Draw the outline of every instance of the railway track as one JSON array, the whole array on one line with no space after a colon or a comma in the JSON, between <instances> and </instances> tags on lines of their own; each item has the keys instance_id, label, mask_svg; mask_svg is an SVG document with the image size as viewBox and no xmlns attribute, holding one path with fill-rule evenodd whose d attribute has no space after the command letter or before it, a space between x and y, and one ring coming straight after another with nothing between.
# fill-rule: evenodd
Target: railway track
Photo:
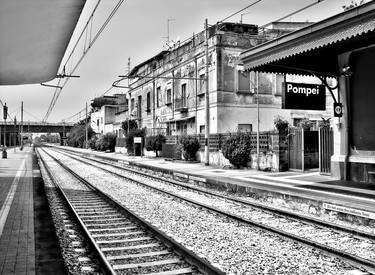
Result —
<instances>
[{"instance_id":1,"label":"railway track","mask_svg":"<svg viewBox=\"0 0 375 275\"><path fill-rule=\"evenodd\" d=\"M49 175L61 192L67 203L90 243L89 245L95 252L105 274L142 274L157 275L192 274L225 274L218 269L185 248L167 236L149 223L117 203L114 199L103 193L48 153L44 151L39 153L41 160Z\"/></svg>"},{"instance_id":2,"label":"railway track","mask_svg":"<svg viewBox=\"0 0 375 275\"><path fill-rule=\"evenodd\" d=\"M104 161L85 157L85 159L69 156L76 160L101 169L113 175L135 181L141 185L199 206L232 218L238 221L253 225L291 239L319 249L324 252L338 257L349 262L358 268L366 270L371 273L375 273L375 235L364 232L357 232L352 229L325 222L307 217L301 217L292 213L259 205L217 194L213 192L168 179L162 179L127 167L110 165Z\"/></svg>"}]
</instances>

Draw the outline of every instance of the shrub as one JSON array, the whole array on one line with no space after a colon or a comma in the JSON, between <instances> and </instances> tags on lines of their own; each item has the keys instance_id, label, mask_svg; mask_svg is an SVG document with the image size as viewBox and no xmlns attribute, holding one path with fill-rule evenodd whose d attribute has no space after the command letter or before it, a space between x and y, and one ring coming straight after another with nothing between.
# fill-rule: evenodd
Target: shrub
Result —
<instances>
[{"instance_id":1,"label":"shrub","mask_svg":"<svg viewBox=\"0 0 375 275\"><path fill-rule=\"evenodd\" d=\"M90 148L100 151L104 151L109 150L112 152L115 150L116 138L116 134L114 133L106 133L105 135L98 137L100 138L94 137L89 140L89 144Z\"/></svg>"},{"instance_id":2,"label":"shrub","mask_svg":"<svg viewBox=\"0 0 375 275\"><path fill-rule=\"evenodd\" d=\"M134 150L134 137L140 137L144 138L145 134L145 129L131 129L127 134L125 138L125 147L126 147L128 152L133 152Z\"/></svg>"},{"instance_id":3,"label":"shrub","mask_svg":"<svg viewBox=\"0 0 375 275\"><path fill-rule=\"evenodd\" d=\"M276 129L277 129L279 133L284 132L288 129L289 125L289 122L282 117L278 115L278 116L275 117L273 123L274 121L274 125Z\"/></svg>"},{"instance_id":4,"label":"shrub","mask_svg":"<svg viewBox=\"0 0 375 275\"><path fill-rule=\"evenodd\" d=\"M303 119L298 123L298 127L300 127L304 129L305 130L309 130L314 126L314 122L308 119L309 118L305 118Z\"/></svg>"},{"instance_id":5,"label":"shrub","mask_svg":"<svg viewBox=\"0 0 375 275\"><path fill-rule=\"evenodd\" d=\"M222 152L225 158L229 160L231 164L238 168L242 166L246 166L246 165L251 159L251 148L252 150L251 141L251 135L244 133L239 132L231 135L225 139L222 145Z\"/></svg>"},{"instance_id":6,"label":"shrub","mask_svg":"<svg viewBox=\"0 0 375 275\"><path fill-rule=\"evenodd\" d=\"M116 137L117 137L115 133L106 133L103 137L103 143L104 151L106 150L110 150L112 152L116 151L115 150L116 141Z\"/></svg>"},{"instance_id":7,"label":"shrub","mask_svg":"<svg viewBox=\"0 0 375 275\"><path fill-rule=\"evenodd\" d=\"M95 136L91 137L88 142L89 148L94 149L96 149L96 145L95 147L96 141L99 139Z\"/></svg>"},{"instance_id":8,"label":"shrub","mask_svg":"<svg viewBox=\"0 0 375 275\"><path fill-rule=\"evenodd\" d=\"M145 141L147 151L153 151L156 153L156 157L158 157L158 151L162 150L162 144L165 143L166 139L164 135L160 134L156 135L158 136L150 136L146 138L146 143Z\"/></svg>"},{"instance_id":9,"label":"shrub","mask_svg":"<svg viewBox=\"0 0 375 275\"><path fill-rule=\"evenodd\" d=\"M183 155L186 160L195 160L196 158L196 154L200 147L199 141L196 137L188 136L182 136L179 141L179 142L182 146Z\"/></svg>"}]
</instances>

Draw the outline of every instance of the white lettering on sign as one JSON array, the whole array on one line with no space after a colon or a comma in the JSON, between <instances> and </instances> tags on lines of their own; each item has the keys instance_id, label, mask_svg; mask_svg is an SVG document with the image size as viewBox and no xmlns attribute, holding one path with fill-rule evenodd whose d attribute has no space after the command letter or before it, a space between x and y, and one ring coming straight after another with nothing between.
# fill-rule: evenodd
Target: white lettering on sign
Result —
<instances>
[{"instance_id":1,"label":"white lettering on sign","mask_svg":"<svg viewBox=\"0 0 375 275\"><path fill-rule=\"evenodd\" d=\"M287 86L287 91L288 93L292 92L294 93L305 94L307 98L310 94L317 95L319 94L319 89L318 85L316 88L298 87L294 87L291 83L288 83Z\"/></svg>"},{"instance_id":2,"label":"white lettering on sign","mask_svg":"<svg viewBox=\"0 0 375 275\"><path fill-rule=\"evenodd\" d=\"M348 207L331 204L325 203L323 203L323 208L328 209L326 210L331 210L345 213L362 217L375 220L375 213L373 212L366 211Z\"/></svg>"}]
</instances>

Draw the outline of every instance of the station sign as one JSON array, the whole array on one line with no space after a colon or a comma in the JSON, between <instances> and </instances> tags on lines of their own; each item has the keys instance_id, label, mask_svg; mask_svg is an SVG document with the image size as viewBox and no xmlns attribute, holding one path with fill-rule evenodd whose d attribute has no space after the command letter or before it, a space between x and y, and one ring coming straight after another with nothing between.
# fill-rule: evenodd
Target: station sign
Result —
<instances>
[{"instance_id":1,"label":"station sign","mask_svg":"<svg viewBox=\"0 0 375 275\"><path fill-rule=\"evenodd\" d=\"M142 137L134 137L134 143L142 143Z\"/></svg>"},{"instance_id":2,"label":"station sign","mask_svg":"<svg viewBox=\"0 0 375 275\"><path fill-rule=\"evenodd\" d=\"M296 83L290 82L285 82L283 92L282 109L290 109L313 110L326 110L326 101L325 86L317 84Z\"/></svg>"}]
</instances>

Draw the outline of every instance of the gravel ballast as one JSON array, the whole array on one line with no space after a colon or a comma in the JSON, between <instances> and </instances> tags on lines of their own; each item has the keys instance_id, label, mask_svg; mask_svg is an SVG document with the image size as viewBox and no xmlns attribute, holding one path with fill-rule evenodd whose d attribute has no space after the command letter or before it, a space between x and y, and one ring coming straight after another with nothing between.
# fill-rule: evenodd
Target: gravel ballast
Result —
<instances>
[{"instance_id":1,"label":"gravel ballast","mask_svg":"<svg viewBox=\"0 0 375 275\"><path fill-rule=\"evenodd\" d=\"M214 214L167 196L152 192L129 181L124 180L75 161L56 153L49 151L54 155L62 159L72 169L94 185L119 201L126 207L132 210L193 251L218 266L228 274L348 274L353 268L339 260L322 254L316 250L253 227L236 222L223 216Z\"/></svg>"}]
</instances>

